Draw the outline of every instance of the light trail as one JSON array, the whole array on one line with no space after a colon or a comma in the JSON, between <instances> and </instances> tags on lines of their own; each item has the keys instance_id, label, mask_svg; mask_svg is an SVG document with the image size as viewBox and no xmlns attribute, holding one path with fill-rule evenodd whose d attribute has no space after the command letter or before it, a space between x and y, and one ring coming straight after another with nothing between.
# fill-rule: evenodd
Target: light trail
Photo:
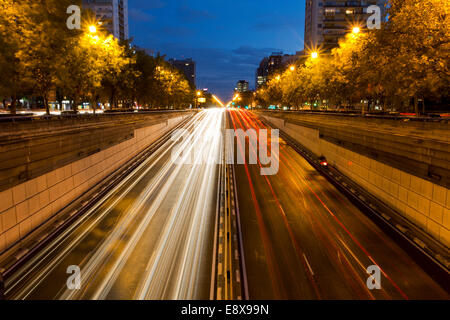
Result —
<instances>
[{"instance_id":1,"label":"light trail","mask_svg":"<svg viewBox=\"0 0 450 320\"><path fill-rule=\"evenodd\" d=\"M213 99L220 104L221 107L225 107L224 103L215 95L212 95Z\"/></svg>"},{"instance_id":2,"label":"light trail","mask_svg":"<svg viewBox=\"0 0 450 320\"><path fill-rule=\"evenodd\" d=\"M154 154L102 201L106 206L100 204L92 210L87 221L68 233L42 254L42 259L18 280L26 283L18 285L14 299L22 299L39 297L49 299L202 299L209 297L210 277L206 280L212 261L212 240L216 206L218 166L215 162L189 164L190 151L200 151L205 159L211 159L222 153L222 132L224 113L222 109L210 109L197 114L185 127L194 139L177 142L169 140ZM56 280L53 276L61 269L66 270L66 260L72 261L76 258L81 269L82 290L69 290L66 286L66 278ZM113 226L105 232L99 225L115 212L118 217ZM53 296L45 296L48 284L55 286ZM172 151L182 159L181 163L170 160ZM96 243L91 240L102 233L106 233ZM137 279L136 283L127 284L129 277ZM91 241L93 246L91 250L85 248ZM32 275L31 282L25 279Z\"/></svg>"}]
</instances>

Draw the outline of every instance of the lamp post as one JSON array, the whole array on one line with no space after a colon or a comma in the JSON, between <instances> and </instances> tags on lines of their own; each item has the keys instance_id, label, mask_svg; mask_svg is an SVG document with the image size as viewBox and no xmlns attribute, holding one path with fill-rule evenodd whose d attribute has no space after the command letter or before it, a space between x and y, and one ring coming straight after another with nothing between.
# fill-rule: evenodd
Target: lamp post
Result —
<instances>
[{"instance_id":1,"label":"lamp post","mask_svg":"<svg viewBox=\"0 0 450 320\"><path fill-rule=\"evenodd\" d=\"M201 95L201 91L198 91L196 92L195 105L196 110L198 107L198 99L199 99Z\"/></svg>"}]
</instances>

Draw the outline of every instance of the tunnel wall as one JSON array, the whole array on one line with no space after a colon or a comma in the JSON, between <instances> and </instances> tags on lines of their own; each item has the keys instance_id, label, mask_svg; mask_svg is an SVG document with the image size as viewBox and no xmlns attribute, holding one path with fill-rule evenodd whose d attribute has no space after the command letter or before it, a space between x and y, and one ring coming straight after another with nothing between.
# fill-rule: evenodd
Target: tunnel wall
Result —
<instances>
[{"instance_id":1,"label":"tunnel wall","mask_svg":"<svg viewBox=\"0 0 450 320\"><path fill-rule=\"evenodd\" d=\"M22 239L33 230L52 217L63 208L89 190L105 178L177 125L191 114L176 115L163 121L146 125L142 124L132 130L132 136L123 141L77 160L22 183L17 184L0 192L0 254Z\"/></svg>"},{"instance_id":2,"label":"tunnel wall","mask_svg":"<svg viewBox=\"0 0 450 320\"><path fill-rule=\"evenodd\" d=\"M317 156L325 156L328 162L354 181L394 209L409 221L413 223L444 245L450 248L450 223L449 219L450 213L450 190L445 186L404 171L363 154L357 151L349 149L325 139L319 128L306 127L277 117L269 116L265 114L259 114L276 127L282 130ZM404 162L403 166L408 166L408 162Z\"/></svg>"}]
</instances>

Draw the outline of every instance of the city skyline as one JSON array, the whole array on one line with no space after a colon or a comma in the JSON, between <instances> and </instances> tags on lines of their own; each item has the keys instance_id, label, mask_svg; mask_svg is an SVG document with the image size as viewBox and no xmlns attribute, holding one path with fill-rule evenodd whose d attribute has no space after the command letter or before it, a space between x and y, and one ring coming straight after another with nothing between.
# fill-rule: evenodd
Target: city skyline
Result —
<instances>
[{"instance_id":1,"label":"city skyline","mask_svg":"<svg viewBox=\"0 0 450 320\"><path fill-rule=\"evenodd\" d=\"M226 100L232 97L236 82L244 79L250 82L250 87L255 88L255 72L261 60L275 52L282 51L291 55L303 49L304 42L305 0L297 1L290 0L279 3L263 0L256 7L253 1L247 0L241 1L237 4L229 3L206 2L202 0L190 1L157 0L150 3L143 0L129 0L130 36L138 46L149 49L167 56L167 58L183 59L192 57L197 63L197 87L207 88Z\"/></svg>"}]
</instances>

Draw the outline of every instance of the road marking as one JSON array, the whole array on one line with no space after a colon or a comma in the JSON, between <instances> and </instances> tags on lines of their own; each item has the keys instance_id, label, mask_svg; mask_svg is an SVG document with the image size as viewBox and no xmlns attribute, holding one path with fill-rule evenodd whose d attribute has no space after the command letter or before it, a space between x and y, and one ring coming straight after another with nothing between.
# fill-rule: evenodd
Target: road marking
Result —
<instances>
[{"instance_id":1,"label":"road marking","mask_svg":"<svg viewBox=\"0 0 450 320\"><path fill-rule=\"evenodd\" d=\"M307 258L305 254L303 254L303 256L307 264L308 268L310 272L313 276L315 275L311 267Z\"/></svg>"}]
</instances>

